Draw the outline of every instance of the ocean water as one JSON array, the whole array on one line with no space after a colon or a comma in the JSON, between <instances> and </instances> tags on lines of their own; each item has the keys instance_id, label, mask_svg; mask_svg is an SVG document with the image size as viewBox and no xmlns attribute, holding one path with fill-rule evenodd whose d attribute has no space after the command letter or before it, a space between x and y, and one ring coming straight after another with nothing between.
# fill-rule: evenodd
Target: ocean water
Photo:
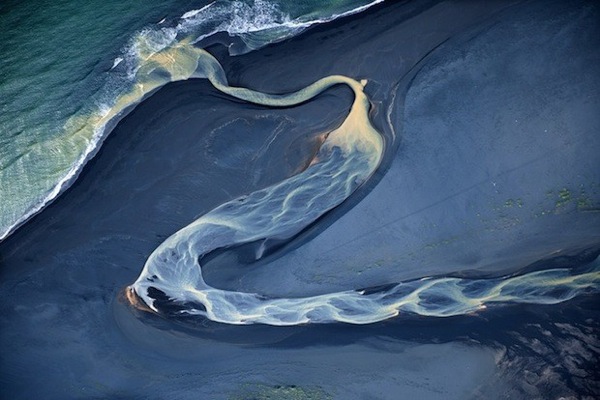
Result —
<instances>
[{"instance_id":1,"label":"ocean water","mask_svg":"<svg viewBox=\"0 0 600 400\"><path fill-rule=\"evenodd\" d=\"M0 49L0 398L252 399L541 398L595 398L600 396L598 298L600 286L600 142L597 132L600 127L600 8L595 2L527 1L215 1L160 2L3 2L0 7L5 36Z\"/></svg>"},{"instance_id":2,"label":"ocean water","mask_svg":"<svg viewBox=\"0 0 600 400\"><path fill-rule=\"evenodd\" d=\"M231 39L230 54L241 54L298 34L308 27L360 11L377 2L344 1L323 5L319 2L273 2L257 1L167 2L158 5L141 2L130 3L90 2L83 5L68 1L40 3L36 2L3 3L2 12L6 27L2 50L3 57L0 72L3 78L0 90L2 121L0 180L2 207L0 214L0 239L6 238L14 229L44 207L68 187L114 125L133 106L154 90L170 81L190 78L194 70L186 69L184 60L162 65L164 71L152 75L156 61L152 55L171 50L173 58L180 57L177 46L184 40L194 43L224 32L238 40Z\"/></svg>"}]
</instances>

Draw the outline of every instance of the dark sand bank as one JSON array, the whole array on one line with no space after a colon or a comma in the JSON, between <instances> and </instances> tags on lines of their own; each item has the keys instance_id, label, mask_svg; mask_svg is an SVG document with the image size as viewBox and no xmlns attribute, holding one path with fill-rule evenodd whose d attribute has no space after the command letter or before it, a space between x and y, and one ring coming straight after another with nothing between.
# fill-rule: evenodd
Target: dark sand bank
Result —
<instances>
[{"instance_id":1,"label":"dark sand bank","mask_svg":"<svg viewBox=\"0 0 600 400\"><path fill-rule=\"evenodd\" d=\"M406 318L365 327L340 326L285 328L206 326L186 327L129 309L117 299L120 290L136 278L149 254L164 239L202 213L227 200L279 180L302 168L318 146L318 134L342 121L352 98L345 88L334 89L299 107L274 110L236 102L217 93L204 81L196 80L168 85L138 107L120 123L71 189L0 245L0 398L120 398L168 399L226 398L373 398L528 398L598 393L597 297L590 296L559 306L511 307L486 315L446 319ZM491 182L529 188L535 175L550 165L566 166L542 173L547 182L557 183L553 196L563 189L562 178L578 183L570 174L578 173L597 185L597 139L585 136L586 127L597 126L583 110L570 139L572 152L554 152L556 163L543 156L563 142L552 135L539 151L534 137L507 152L518 160L531 161L531 179L514 180L507 171L512 164L495 152L507 150L508 143L496 143L487 153L485 138L501 136L427 120L418 110L434 109L462 127L460 115L477 109L474 99L458 109L442 100L426 104L453 84L445 71L436 86L427 82L450 55L447 49L409 85L412 68L436 47L478 23L492 24L495 13L505 8L505 17L524 9L499 2L399 3L384 4L366 13L309 31L296 39L243 56L228 59L219 48L212 49L222 61L232 83L266 91L291 91L332 72L372 80L367 89L375 105L374 122L386 135L389 153L376 188L368 187L298 240L296 251L272 256L272 264L236 265L220 274L218 264L232 255L217 256L206 270L216 284L288 293L318 291L333 287L361 287L401 277L389 261L381 270L359 274L373 243L360 241L326 254L338 240L346 241L384 219L414 214L423 226L393 225L374 238L381 246L411 239L414 252L409 264L440 267L439 260L456 253L454 245L472 252L471 236L437 246L429 253L428 241L444 240L457 224L456 219L481 212L491 230L472 228L483 247L512 235L511 214L492 214L516 212L531 218L538 192L507 205L506 198L516 197L512 191L496 193ZM597 213L578 214L578 191L562 204L549 197L553 213L550 222L525 226L521 239L541 228L551 237L564 237L587 248L597 242L588 230L597 224ZM546 111L566 127L578 106L573 100L587 98L596 105L592 90L597 80L579 80L583 98L557 91L556 101L573 104L572 109L553 108ZM519 253L523 264L537 260L545 248L529 247ZM464 255L443 267L443 272L460 271L470 264ZM597 190L586 188L590 208L597 204ZM459 99L475 98L480 91L469 92L462 84ZM502 87L502 69L488 87ZM404 251L396 245L389 252L390 261ZM524 138L508 129L506 141ZM565 235L552 236L556 227L566 226ZM441 146L442 137L454 138L453 145ZM437 128L463 132L458 138ZM574 55L570 73L581 66ZM459 152L465 142L477 147ZM500 119L497 124L501 131L507 122ZM471 185L477 196L463 190ZM453 44L466 43L462 35ZM313 242L304 243L322 230ZM527 114L532 121L543 117Z\"/></svg>"},{"instance_id":2,"label":"dark sand bank","mask_svg":"<svg viewBox=\"0 0 600 400\"><path fill-rule=\"evenodd\" d=\"M439 46L404 81L379 103L397 132L394 150L384 166L385 176L365 198L341 218L334 212L335 223L319 233L319 237L276 259L266 259L259 265L235 268L230 275L214 281L214 285L273 295L319 293L365 287L433 275L490 276L514 273L546 259L577 254L600 245L600 157L600 112L600 35L598 6L590 3L533 2L512 7ZM371 40L364 38L364 48L357 47L359 54L370 54L368 47L377 49L381 64L345 62L342 72L356 76L372 76L375 82L389 82L392 76L402 77L407 58L403 41L418 29L424 18L455 22L447 5L439 5ZM229 256L205 269L224 272L236 264ZM410 77L405 94L401 88ZM379 92L372 94L377 103Z\"/></svg>"}]
</instances>

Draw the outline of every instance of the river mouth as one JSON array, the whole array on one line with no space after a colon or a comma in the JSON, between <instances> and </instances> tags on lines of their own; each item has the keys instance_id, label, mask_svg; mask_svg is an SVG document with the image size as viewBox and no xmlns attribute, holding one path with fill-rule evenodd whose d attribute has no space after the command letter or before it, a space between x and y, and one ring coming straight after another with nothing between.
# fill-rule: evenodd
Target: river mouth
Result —
<instances>
[{"instance_id":1,"label":"river mouth","mask_svg":"<svg viewBox=\"0 0 600 400\"><path fill-rule=\"evenodd\" d=\"M363 326L334 324L281 327L189 323L136 310L119 301L120 291L136 279L150 253L172 233L223 202L296 173L317 150L322 130L329 130L342 121L353 98L345 88L334 88L302 106L277 111L230 101L201 79L166 85L121 121L73 185L59 199L0 244L0 291L1 397L22 398L266 398L275 394L347 399L375 397L395 399L399 393L411 398L546 398L595 396L598 391L598 294L588 293L556 305L508 304L465 316L434 318L409 315ZM529 129L514 134L524 147L492 159L489 152L462 152L464 142L486 151L483 138L497 138L498 149L510 142L505 135L461 130L463 137L443 146L435 126L443 128L459 120L448 118L445 124L427 125L419 110L428 110L437 116L454 116L447 97L425 96L432 75L424 69L420 86L413 86L410 102L391 99L394 85L434 47L460 33L499 16L491 3L446 4L400 17L404 3L398 2L285 42L247 55L230 58L213 49L234 83L264 91L292 91L334 72L370 81L366 88L374 103L374 122L394 143L399 164L390 163L374 185L349 205L329 214L295 239L259 262L250 262L257 248L247 248L228 272L219 277L218 255L206 265L212 285L273 296L328 293L332 290L365 289L425 276L485 277L486 266L493 266L490 277L545 270L546 266L534 262L550 260L553 268L586 263L589 258L562 260L560 255L597 247L597 137L584 135L597 121L577 102L584 97L593 107L596 96L540 96L546 101L554 100L579 122L559 125L570 142L544 141L538 154ZM389 227L403 236L392 244L374 237L388 253L373 258L368 242L348 241L376 220L367 211L376 202L398 206L385 208L389 222L395 209L405 218ZM461 216L481 214L480 224L452 242L447 234L462 230ZM398 179L395 192L407 197L406 202L385 196L386 177ZM507 17L540 15L527 8L499 6ZM522 157L533 162L495 179L509 163ZM537 191L528 191L530 181L513 179L528 168L538 180ZM597 7L581 3L572 7L576 16L597 15ZM564 88L595 88L588 72L574 75L581 84ZM437 161L447 157L464 163L435 164L438 168L422 168L425 156ZM281 133L256 163L251 160L282 126ZM490 75L496 82L458 97L501 86L499 75ZM226 132L238 135L240 145L230 150ZM537 4L560 15L561 2ZM477 177L466 192L457 177ZM468 102L471 116L490 105ZM544 122L560 114L560 107L538 117ZM444 32L436 36L428 27L441 21ZM566 66L600 65L578 64L575 49ZM306 65L295 81L289 78L299 65ZM412 268L386 269L393 261ZM255 133L250 139L241 133L249 127ZM493 160L484 168L475 159ZM403 58L388 56L402 48ZM572 21L570 12L557 21ZM401 248L414 245L413 255ZM467 208L480 205L487 213ZM362 57L377 48L377 56ZM399 65L403 73L389 73ZM585 182L570 177L579 174Z\"/></svg>"}]
</instances>

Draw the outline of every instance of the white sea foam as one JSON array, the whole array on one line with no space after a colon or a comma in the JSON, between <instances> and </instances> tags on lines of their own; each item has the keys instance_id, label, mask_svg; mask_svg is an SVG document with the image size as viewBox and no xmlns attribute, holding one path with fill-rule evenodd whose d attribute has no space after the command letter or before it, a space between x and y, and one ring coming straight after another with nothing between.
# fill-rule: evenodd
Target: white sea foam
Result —
<instances>
[{"instance_id":1,"label":"white sea foam","mask_svg":"<svg viewBox=\"0 0 600 400\"><path fill-rule=\"evenodd\" d=\"M181 16L182 19L186 19L191 18L204 11L213 5L216 2L213 2L201 8L196 10L192 10L185 13Z\"/></svg>"},{"instance_id":2,"label":"white sea foam","mask_svg":"<svg viewBox=\"0 0 600 400\"><path fill-rule=\"evenodd\" d=\"M305 20L301 17L292 19L278 8L276 4L263 0L257 0L251 5L238 1L229 2L218 0L199 9L189 11L183 14L176 26L148 27L136 33L122 50L122 54L114 59L104 91L100 96L103 104L113 104L119 96L128 91L136 82L136 75L144 62L156 54L178 44L180 40L192 38L192 42L197 42L217 33L226 32L231 35L241 37L244 42L249 43L243 36L278 29L275 34L252 42L245 51L254 50L273 42L286 39L299 33L312 25L328 22L338 18L360 12L384 0L376 0L369 4L342 13L319 19ZM104 134L94 134L73 164L40 201L35 203L20 217L7 227L0 227L0 241L9 236L13 231L55 199L74 179L101 141ZM125 74L117 65L125 65ZM164 18L158 24L164 24ZM94 131L99 130L95 126Z\"/></svg>"},{"instance_id":3,"label":"white sea foam","mask_svg":"<svg viewBox=\"0 0 600 400\"><path fill-rule=\"evenodd\" d=\"M19 219L0 236L0 241L9 236L14 230L20 226L30 218L42 210L47 205L55 199L63 192L79 173L92 154L96 151L104 136L106 123L94 128L94 134L88 142L86 147L82 154L55 186L49 191L43 199L39 202L28 212ZM99 109L99 113L105 113L104 115L110 111L110 107L104 106Z\"/></svg>"}]
</instances>

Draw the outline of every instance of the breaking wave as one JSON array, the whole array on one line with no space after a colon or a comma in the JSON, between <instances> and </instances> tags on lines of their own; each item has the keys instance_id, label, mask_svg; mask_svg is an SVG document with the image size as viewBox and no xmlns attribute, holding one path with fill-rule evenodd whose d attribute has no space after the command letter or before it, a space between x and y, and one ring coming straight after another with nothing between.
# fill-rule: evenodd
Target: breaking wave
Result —
<instances>
[{"instance_id":1,"label":"breaking wave","mask_svg":"<svg viewBox=\"0 0 600 400\"><path fill-rule=\"evenodd\" d=\"M191 78L195 70L195 62L189 50L203 40L219 33L226 33L233 38L228 50L231 55L242 54L294 36L313 25L328 22L337 18L359 12L383 0L378 0L353 8L348 6L353 2L343 2L326 11L320 10L318 4L311 4L298 15L293 16L282 10L279 4L263 0L241 1L216 0L199 9L186 12L173 21L165 19L134 34L103 76L105 82L102 88L89 99L87 104L82 104L78 113L70 117L53 133L49 135L46 127L30 134L42 138L22 149L11 149L6 159L0 160L0 187L3 203L0 219L0 241L9 236L12 232L56 198L74 181L87 161L94 156L102 142L117 122L153 92L167 83Z\"/></svg>"}]
</instances>

